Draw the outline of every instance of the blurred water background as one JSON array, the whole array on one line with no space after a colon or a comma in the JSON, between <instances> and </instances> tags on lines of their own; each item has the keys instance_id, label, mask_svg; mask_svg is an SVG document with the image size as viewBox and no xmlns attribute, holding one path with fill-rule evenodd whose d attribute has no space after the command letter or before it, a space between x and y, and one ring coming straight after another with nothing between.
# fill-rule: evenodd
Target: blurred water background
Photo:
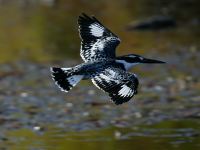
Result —
<instances>
[{"instance_id":1,"label":"blurred water background","mask_svg":"<svg viewBox=\"0 0 200 150\"><path fill-rule=\"evenodd\" d=\"M200 50L200 17L200 2L196 0L116 0L22 0L0 0L0 99L0 149L5 150L9 149L16 150L63 150L69 149L100 150L119 150L123 149L132 150L142 149L155 150L191 150L200 149L200 70ZM82 62L79 55L80 43L78 31L77 18L83 12L89 15L94 15L106 26L119 36L122 41L117 50L117 55L134 53L161 60L166 61L167 65L143 65L137 66L131 70L139 76L140 85L138 94L129 102L120 106L115 106L106 94L94 87L90 81L84 81L67 94L60 91L54 84L51 78L49 68L51 66L61 66L69 67ZM161 20L170 19L166 26L160 25L157 20L158 16ZM146 24L145 28L136 28L136 26L142 26Z\"/></svg>"}]
</instances>

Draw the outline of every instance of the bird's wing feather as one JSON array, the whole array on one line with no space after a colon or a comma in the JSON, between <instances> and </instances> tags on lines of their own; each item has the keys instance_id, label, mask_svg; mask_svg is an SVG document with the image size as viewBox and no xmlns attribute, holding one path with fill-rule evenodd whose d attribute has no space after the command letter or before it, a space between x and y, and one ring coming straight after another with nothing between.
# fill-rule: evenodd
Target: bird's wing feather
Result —
<instances>
[{"instance_id":1,"label":"bird's wing feather","mask_svg":"<svg viewBox=\"0 0 200 150\"><path fill-rule=\"evenodd\" d=\"M101 24L95 17L90 17L85 14L82 14L82 16L79 16L78 20L80 37L81 37L81 47L80 54L82 58L85 62L94 61L99 59L108 58L115 58L115 49L120 42L120 39L113 33L108 29Z\"/></svg>"},{"instance_id":2,"label":"bird's wing feather","mask_svg":"<svg viewBox=\"0 0 200 150\"><path fill-rule=\"evenodd\" d=\"M109 95L114 102L114 103L118 105L128 101L136 94L137 94L137 88L139 83L137 78L135 74L132 74L124 71L118 68L116 68L110 67L92 79L93 84L102 90L108 93L109 93Z\"/></svg>"}]
</instances>

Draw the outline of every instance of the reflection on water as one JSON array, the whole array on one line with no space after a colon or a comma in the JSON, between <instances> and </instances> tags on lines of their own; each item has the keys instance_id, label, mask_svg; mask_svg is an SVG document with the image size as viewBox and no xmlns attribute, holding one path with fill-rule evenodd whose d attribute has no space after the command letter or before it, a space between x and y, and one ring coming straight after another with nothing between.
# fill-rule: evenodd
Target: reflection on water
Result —
<instances>
[{"instance_id":1,"label":"reflection on water","mask_svg":"<svg viewBox=\"0 0 200 150\"><path fill-rule=\"evenodd\" d=\"M62 150L71 149L76 150L80 149L87 150L119 150L123 149L132 150L145 149L148 147L149 150L153 150L157 149L162 150L168 149L173 150L192 150L200 148L200 122L194 120L180 121L167 121L151 126L143 126L128 128L110 128L92 131L66 132L50 127L42 133L38 133L31 131L27 129L23 129L9 133L8 132L9 146L6 142L0 147L4 148L8 148L13 150L34 149L41 149L56 150L54 149Z\"/></svg>"},{"instance_id":2,"label":"reflection on water","mask_svg":"<svg viewBox=\"0 0 200 150\"><path fill-rule=\"evenodd\" d=\"M76 23L78 15L82 12L96 15L99 19L122 39L122 43L119 48L120 49L119 53L126 53L134 50L139 53L143 53L150 50L148 49L153 49L159 52L169 51L169 45L173 45L196 46L198 43L199 30L198 26L199 22L198 18L199 16L198 9L197 0L187 1L177 0L179 1L165 1L161 2L156 0L150 2L145 0L131 1L126 1L120 0L116 3L115 1L74 1L68 0L66 1L62 0L38 1L20 0L7 2L2 0L0 4L0 50L1 54L0 58L0 62L11 61L18 59L36 60L43 61L60 58L60 57L65 58L73 56L78 58L79 54L80 40L78 36L77 25ZM169 15L177 20L178 24L178 28L163 32L145 32L141 33L137 32L126 32L125 29L129 23L135 20L139 20L156 15Z\"/></svg>"}]
</instances>

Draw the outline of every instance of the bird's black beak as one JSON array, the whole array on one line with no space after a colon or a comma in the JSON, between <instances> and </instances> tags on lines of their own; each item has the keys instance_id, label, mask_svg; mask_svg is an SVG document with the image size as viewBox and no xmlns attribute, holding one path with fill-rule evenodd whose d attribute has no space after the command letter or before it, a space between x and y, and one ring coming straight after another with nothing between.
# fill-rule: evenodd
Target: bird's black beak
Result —
<instances>
[{"instance_id":1,"label":"bird's black beak","mask_svg":"<svg viewBox=\"0 0 200 150\"><path fill-rule=\"evenodd\" d=\"M143 58L141 61L141 63L153 63L151 64L156 63L154 64L167 63L162 61L151 59Z\"/></svg>"}]
</instances>

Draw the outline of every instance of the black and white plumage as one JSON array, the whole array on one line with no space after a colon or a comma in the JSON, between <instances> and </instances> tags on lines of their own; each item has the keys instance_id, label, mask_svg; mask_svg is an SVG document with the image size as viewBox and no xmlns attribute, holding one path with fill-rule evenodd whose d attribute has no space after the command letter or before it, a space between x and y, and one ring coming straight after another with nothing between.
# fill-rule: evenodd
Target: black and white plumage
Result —
<instances>
[{"instance_id":1,"label":"black and white plumage","mask_svg":"<svg viewBox=\"0 0 200 150\"><path fill-rule=\"evenodd\" d=\"M144 58L144 57L134 54L116 57L115 50L119 44L120 40L117 36L104 26L94 17L90 17L83 13L78 19L79 31L81 39L81 44L80 53L82 60L83 58L84 63L71 68L59 68L53 67L51 68L52 76L55 82L61 89L63 91L67 92L73 88L77 83L83 79L91 79L94 85L100 89L108 93L114 103L118 105L128 101L136 94L139 82L136 75L132 73L127 72L131 67L137 64L144 63L164 63L164 62L156 60Z\"/></svg>"},{"instance_id":2,"label":"black and white plumage","mask_svg":"<svg viewBox=\"0 0 200 150\"><path fill-rule=\"evenodd\" d=\"M125 71L119 68L111 67L109 67L99 74L92 78L92 81L96 86L104 91L109 93L109 95L111 98L115 103L116 104L121 104L125 102L130 100L131 97L133 97L133 95L137 93L138 81L138 80L135 74L132 74Z\"/></svg>"},{"instance_id":3,"label":"black and white plumage","mask_svg":"<svg viewBox=\"0 0 200 150\"><path fill-rule=\"evenodd\" d=\"M91 18L84 14L82 15L84 16L80 16L78 20L80 37L81 37L82 41L81 42L81 47L80 54L82 58L85 62L92 61L96 61L98 60L115 58L115 49L120 42L120 39L115 35L108 29L101 24L95 17L91 17Z\"/></svg>"}]
</instances>

